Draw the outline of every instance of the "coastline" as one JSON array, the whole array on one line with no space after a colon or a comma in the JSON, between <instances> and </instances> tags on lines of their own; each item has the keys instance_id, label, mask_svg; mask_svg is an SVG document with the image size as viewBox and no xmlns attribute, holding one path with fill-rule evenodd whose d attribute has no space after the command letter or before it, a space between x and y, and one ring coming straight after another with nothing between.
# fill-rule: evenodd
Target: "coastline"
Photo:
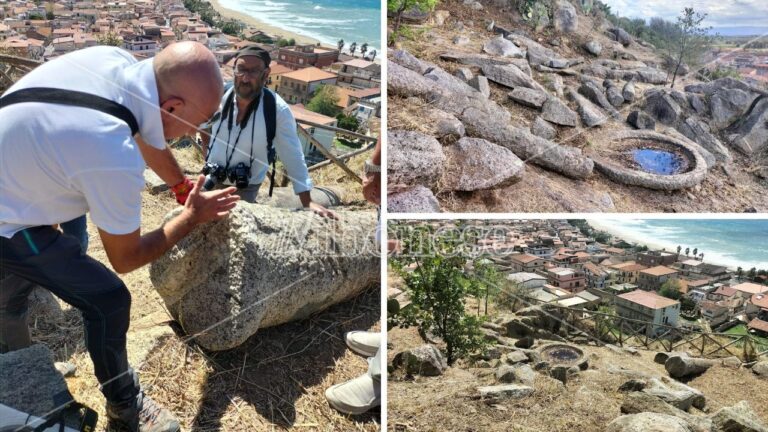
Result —
<instances>
[{"instance_id":1,"label":"coastline","mask_svg":"<svg viewBox=\"0 0 768 432\"><path fill-rule=\"evenodd\" d=\"M657 250L665 249L669 252L676 253L676 245L668 244L663 242L650 240L647 238L624 231L619 227L609 222L602 220L586 219L587 223L594 229L606 232L622 239L628 242L646 246L650 249ZM704 263L712 264L726 267L730 270L735 271L737 266L717 261L717 259L711 260L705 256Z\"/></svg>"},{"instance_id":2,"label":"coastline","mask_svg":"<svg viewBox=\"0 0 768 432\"><path fill-rule=\"evenodd\" d=\"M211 5L222 17L241 21L258 29L270 35L275 35L283 37L285 39L289 39L293 38L297 43L306 44L317 44L321 42L316 39L288 31L265 23L245 13L223 7L217 0L207 0ZM329 46L323 45L320 46Z\"/></svg>"}]
</instances>

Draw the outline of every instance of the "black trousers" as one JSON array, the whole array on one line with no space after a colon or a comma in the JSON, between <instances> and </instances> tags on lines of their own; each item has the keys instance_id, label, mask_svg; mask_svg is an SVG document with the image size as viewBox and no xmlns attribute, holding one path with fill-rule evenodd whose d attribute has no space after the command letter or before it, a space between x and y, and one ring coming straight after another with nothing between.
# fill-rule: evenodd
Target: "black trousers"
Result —
<instances>
[{"instance_id":1,"label":"black trousers","mask_svg":"<svg viewBox=\"0 0 768 432\"><path fill-rule=\"evenodd\" d=\"M29 331L27 326L28 296L37 284L82 312L85 328L85 343L94 365L95 373L107 401L117 404L123 403L135 397L139 390L127 361L126 338L130 317L131 295L122 280L105 266L84 253L78 240L49 226L41 226L27 229L17 233L10 239L0 237L0 344L11 350L23 348L30 344Z\"/></svg>"}]
</instances>

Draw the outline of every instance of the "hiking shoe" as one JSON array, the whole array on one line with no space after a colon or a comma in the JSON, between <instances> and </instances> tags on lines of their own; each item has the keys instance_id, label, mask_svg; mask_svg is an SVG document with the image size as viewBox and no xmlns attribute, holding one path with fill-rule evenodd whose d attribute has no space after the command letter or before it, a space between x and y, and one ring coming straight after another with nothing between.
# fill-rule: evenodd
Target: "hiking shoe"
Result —
<instances>
[{"instance_id":1,"label":"hiking shoe","mask_svg":"<svg viewBox=\"0 0 768 432\"><path fill-rule=\"evenodd\" d=\"M125 427L131 432L178 432L180 428L178 420L167 410L163 408L146 395L141 390L135 400L128 404L118 406L107 403L107 415L109 419Z\"/></svg>"},{"instance_id":2,"label":"hiking shoe","mask_svg":"<svg viewBox=\"0 0 768 432\"><path fill-rule=\"evenodd\" d=\"M379 349L381 341L381 333L377 332L356 331L352 331L345 334L346 343L349 348L357 353L367 357L373 357Z\"/></svg>"},{"instance_id":3,"label":"hiking shoe","mask_svg":"<svg viewBox=\"0 0 768 432\"><path fill-rule=\"evenodd\" d=\"M381 405L381 396L380 381L374 380L369 374L364 374L354 379L341 384L334 385L326 390L325 395L331 407L344 414L357 415L362 414L373 408Z\"/></svg>"}]
</instances>

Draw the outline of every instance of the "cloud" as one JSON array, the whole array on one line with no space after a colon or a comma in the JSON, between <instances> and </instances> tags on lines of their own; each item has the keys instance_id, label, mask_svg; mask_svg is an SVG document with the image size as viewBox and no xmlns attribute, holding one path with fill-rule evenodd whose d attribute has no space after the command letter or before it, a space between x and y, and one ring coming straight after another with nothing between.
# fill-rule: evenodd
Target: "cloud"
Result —
<instances>
[{"instance_id":1,"label":"cloud","mask_svg":"<svg viewBox=\"0 0 768 432\"><path fill-rule=\"evenodd\" d=\"M625 0L601 0L606 4L610 5L615 14L632 18L640 18L649 19L655 17L661 17L673 21L679 16L684 7L693 6L696 11L709 14L703 25L717 27L731 27L766 26L768 14L768 1L764 0L697 0L689 2L677 2L666 0L629 1Z\"/></svg>"}]
</instances>

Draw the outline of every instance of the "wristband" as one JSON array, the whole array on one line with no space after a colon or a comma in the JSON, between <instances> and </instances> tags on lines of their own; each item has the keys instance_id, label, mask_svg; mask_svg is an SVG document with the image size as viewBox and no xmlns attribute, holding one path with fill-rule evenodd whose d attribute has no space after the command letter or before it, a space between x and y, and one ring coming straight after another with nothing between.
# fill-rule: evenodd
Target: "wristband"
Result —
<instances>
[{"instance_id":1,"label":"wristband","mask_svg":"<svg viewBox=\"0 0 768 432\"><path fill-rule=\"evenodd\" d=\"M373 164L370 160L366 160L364 164L364 174L366 175L370 173L380 173L382 168L378 165Z\"/></svg>"},{"instance_id":2,"label":"wristband","mask_svg":"<svg viewBox=\"0 0 768 432\"><path fill-rule=\"evenodd\" d=\"M184 205L186 201L189 194L194 186L193 182L189 179L185 177L183 181L175 185L170 188L173 193L174 193L176 200L180 205Z\"/></svg>"}]
</instances>

